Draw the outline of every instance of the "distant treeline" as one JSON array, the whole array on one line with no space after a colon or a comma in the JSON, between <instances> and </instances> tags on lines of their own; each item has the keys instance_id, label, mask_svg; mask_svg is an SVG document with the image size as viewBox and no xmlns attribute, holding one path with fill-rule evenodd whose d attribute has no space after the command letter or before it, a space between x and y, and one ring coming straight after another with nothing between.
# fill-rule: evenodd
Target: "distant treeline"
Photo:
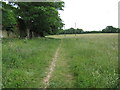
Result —
<instances>
[{"instance_id":1,"label":"distant treeline","mask_svg":"<svg viewBox=\"0 0 120 90\"><path fill-rule=\"evenodd\" d=\"M79 34L92 33L120 33L120 28L116 28L112 26L107 26L106 28L99 31L85 31L82 29L77 28L77 29L72 28L64 30L62 30L58 33L61 34Z\"/></svg>"}]
</instances>

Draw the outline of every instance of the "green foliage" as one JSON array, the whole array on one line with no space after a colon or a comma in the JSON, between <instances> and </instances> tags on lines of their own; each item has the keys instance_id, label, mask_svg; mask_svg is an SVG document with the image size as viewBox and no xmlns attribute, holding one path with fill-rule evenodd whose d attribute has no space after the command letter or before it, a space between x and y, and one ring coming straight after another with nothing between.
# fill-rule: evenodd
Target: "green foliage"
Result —
<instances>
[{"instance_id":1,"label":"green foliage","mask_svg":"<svg viewBox=\"0 0 120 90\"><path fill-rule=\"evenodd\" d=\"M17 20L12 6L8 4L7 4L4 2L2 2L2 21L3 29L4 29L8 31L14 31L14 29L17 23Z\"/></svg>"},{"instance_id":2,"label":"green foliage","mask_svg":"<svg viewBox=\"0 0 120 90\"><path fill-rule=\"evenodd\" d=\"M39 2L41 3L33 2L35 3L31 2L27 3L20 2L15 4L19 5L18 6L18 16L20 16L22 20L23 19L25 21L27 28L31 29L34 32L40 35L40 36L44 36L45 32L47 34L52 34L57 32L59 28L62 28L63 24L61 19L60 18L59 13L58 15L58 10L62 10L63 4L63 2Z\"/></svg>"},{"instance_id":3,"label":"green foliage","mask_svg":"<svg viewBox=\"0 0 120 90\"><path fill-rule=\"evenodd\" d=\"M116 28L112 26L107 26L106 28L101 31L104 33L119 33L120 31L120 29L118 28Z\"/></svg>"},{"instance_id":4,"label":"green foliage","mask_svg":"<svg viewBox=\"0 0 120 90\"><path fill-rule=\"evenodd\" d=\"M81 34L94 33L120 33L120 28L116 28L112 26L107 26L106 28L102 30L96 31L92 30L94 31L83 31L83 29L79 29L79 28L76 29L72 28L64 30L62 30L58 33L61 34Z\"/></svg>"},{"instance_id":5,"label":"green foliage","mask_svg":"<svg viewBox=\"0 0 120 90\"><path fill-rule=\"evenodd\" d=\"M2 8L3 16L2 14L3 22L3 29L7 30L8 31L15 31L15 29L19 28L19 32L15 32L18 34L20 33L20 37L26 37L26 34L28 38L32 37L31 38L34 36L32 34L33 32L35 37L41 36L44 36L48 34L54 34L58 32L63 26L63 24L58 12L58 10L63 10L64 4L64 2L33 2L10 2L7 4L4 2L2 2ZM21 29L21 27L22 23L18 21L20 21L20 18L24 23L24 24ZM22 30L22 28L27 28L24 30ZM28 29L30 33L27 32Z\"/></svg>"},{"instance_id":6,"label":"green foliage","mask_svg":"<svg viewBox=\"0 0 120 90\"><path fill-rule=\"evenodd\" d=\"M62 31L61 30L59 34L80 34L84 32L82 29L76 28L78 29L71 28L69 29L67 29Z\"/></svg>"}]
</instances>

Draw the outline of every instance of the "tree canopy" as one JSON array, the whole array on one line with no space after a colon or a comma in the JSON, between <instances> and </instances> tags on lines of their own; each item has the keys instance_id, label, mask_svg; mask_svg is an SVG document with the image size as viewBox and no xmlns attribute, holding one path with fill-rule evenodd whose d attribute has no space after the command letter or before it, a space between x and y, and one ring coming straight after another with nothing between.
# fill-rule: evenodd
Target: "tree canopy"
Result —
<instances>
[{"instance_id":1,"label":"tree canopy","mask_svg":"<svg viewBox=\"0 0 120 90\"><path fill-rule=\"evenodd\" d=\"M118 28L116 28L112 26L107 26L106 28L101 31L104 33L115 33L120 32L120 29Z\"/></svg>"},{"instance_id":2,"label":"tree canopy","mask_svg":"<svg viewBox=\"0 0 120 90\"><path fill-rule=\"evenodd\" d=\"M5 3L6 2L2 2L2 19L3 31L4 29L13 31L15 29L11 29L14 28L15 24L17 24L17 19L14 12L14 8L10 5Z\"/></svg>"},{"instance_id":3,"label":"tree canopy","mask_svg":"<svg viewBox=\"0 0 120 90\"><path fill-rule=\"evenodd\" d=\"M36 37L40 36L43 37L47 34L54 34L58 32L63 26L63 23L58 12L58 10L63 10L64 4L64 2L14 2L16 3L9 2L9 4L6 4L5 2L1 3L3 4L3 25L4 27L8 27L12 25L12 26L16 24L18 24L19 28L20 37L21 37L25 36L24 37L28 36L26 37L31 38L34 36ZM21 26L22 28L24 30L21 30ZM22 35L22 34L26 34L27 35ZM24 22L24 26L23 24ZM15 6L17 7L14 7Z\"/></svg>"}]
</instances>

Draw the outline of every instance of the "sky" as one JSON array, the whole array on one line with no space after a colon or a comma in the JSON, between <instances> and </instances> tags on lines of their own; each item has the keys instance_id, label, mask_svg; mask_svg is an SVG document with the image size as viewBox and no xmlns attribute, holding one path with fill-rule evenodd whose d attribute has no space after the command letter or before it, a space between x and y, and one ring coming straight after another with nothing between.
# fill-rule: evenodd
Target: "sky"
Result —
<instances>
[{"instance_id":1,"label":"sky","mask_svg":"<svg viewBox=\"0 0 120 90\"><path fill-rule=\"evenodd\" d=\"M62 19L64 24L65 24L65 29L72 28L70 27L76 28L79 28L84 30L85 31L98 31L103 29L107 26L113 26L117 28L118 26L118 3L120 0L61 0L65 2L65 4L64 11L59 11L61 19ZM76 23L76 27L75 27L75 23Z\"/></svg>"}]
</instances>

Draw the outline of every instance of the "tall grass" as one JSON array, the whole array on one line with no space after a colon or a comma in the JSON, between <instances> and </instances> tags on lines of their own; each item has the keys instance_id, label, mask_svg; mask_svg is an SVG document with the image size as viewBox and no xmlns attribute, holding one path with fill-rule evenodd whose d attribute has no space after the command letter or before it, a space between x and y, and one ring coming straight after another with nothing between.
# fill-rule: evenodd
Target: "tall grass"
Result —
<instances>
[{"instance_id":1,"label":"tall grass","mask_svg":"<svg viewBox=\"0 0 120 90\"><path fill-rule=\"evenodd\" d=\"M118 79L118 39L117 34L87 34L83 35L69 35L63 36L65 35L56 36L58 35L52 36L49 37L60 38L61 38L63 42L62 42L59 53L57 59L55 70L54 70L51 78L50 79L49 87L52 88L63 88L61 87L68 88L112 88L117 87ZM56 39L48 38L49 36L46 38L42 38L29 40L19 39L3 39L2 47L2 58L3 76L2 74L3 80L3 88L36 88L43 87L43 78L47 75L48 69L56 50L58 47L60 43L60 39Z\"/></svg>"},{"instance_id":2,"label":"tall grass","mask_svg":"<svg viewBox=\"0 0 120 90\"><path fill-rule=\"evenodd\" d=\"M74 38L69 38L63 39L64 43L63 44L64 53L65 57L69 64L73 74L74 74L75 80L74 86L78 88L112 88L117 86L118 76L118 39L117 35L111 35L107 34L109 35L85 35Z\"/></svg>"},{"instance_id":3,"label":"tall grass","mask_svg":"<svg viewBox=\"0 0 120 90\"><path fill-rule=\"evenodd\" d=\"M3 44L2 42L3 48L2 50L3 52L2 60L3 64L2 63L3 71L3 76L2 74L3 80L3 88L37 88L42 87L43 76L44 77L46 76L46 72L49 65L51 61L56 49L60 42L60 40L58 39L42 38L40 39L25 40L23 39L3 39Z\"/></svg>"}]
</instances>

